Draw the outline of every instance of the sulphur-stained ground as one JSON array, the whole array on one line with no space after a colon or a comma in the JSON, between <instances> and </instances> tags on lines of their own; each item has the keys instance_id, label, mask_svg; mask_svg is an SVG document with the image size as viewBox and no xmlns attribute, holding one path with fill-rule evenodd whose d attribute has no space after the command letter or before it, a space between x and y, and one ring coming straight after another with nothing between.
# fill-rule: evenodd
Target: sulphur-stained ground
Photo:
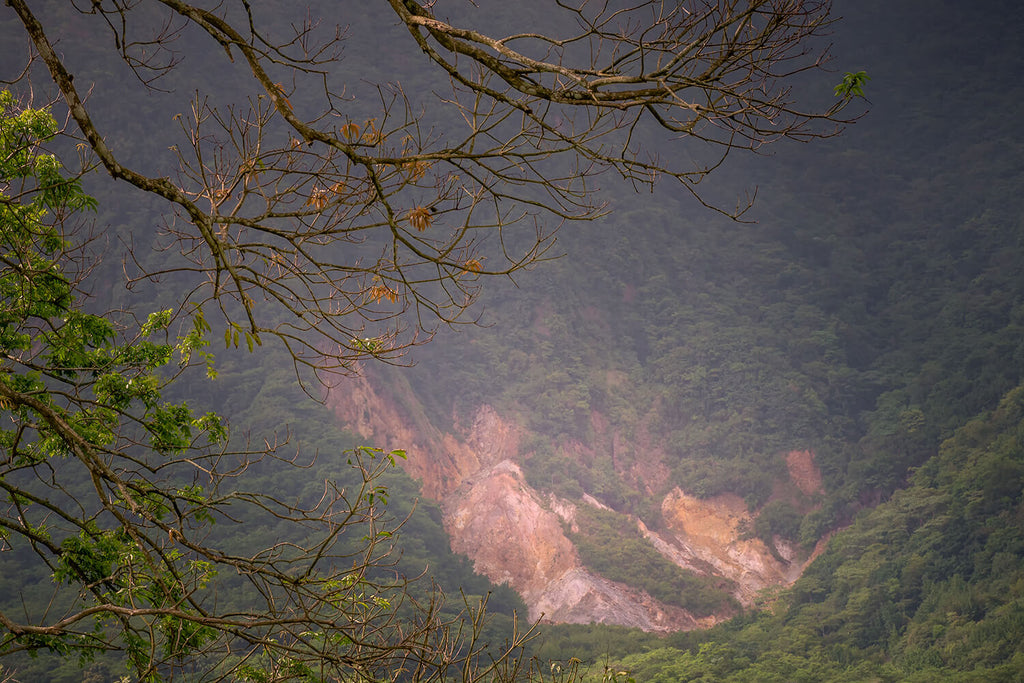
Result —
<instances>
[{"instance_id":1,"label":"sulphur-stained ground","mask_svg":"<svg viewBox=\"0 0 1024 683\"><path fill-rule=\"evenodd\" d=\"M776 542L777 553L784 559L777 559L760 538L746 538L745 530L750 528L752 519L743 500L735 495L727 494L704 500L687 494L676 488L663 499L661 510L666 529L656 534L648 533L659 541L656 545L662 553L680 565L697 569L707 566L712 574L733 580L737 587L737 597L742 604L751 604L759 591L771 586L788 585L797 579L804 565L798 561L795 550L780 541Z\"/></svg>"},{"instance_id":2,"label":"sulphur-stained ground","mask_svg":"<svg viewBox=\"0 0 1024 683\"><path fill-rule=\"evenodd\" d=\"M480 406L470 421L446 433L429 422L408 388L378 390L371 378L341 378L325 397L340 423L377 447L405 449L408 459L403 463L409 473L422 482L423 494L440 502L453 550L469 556L476 570L496 583L507 583L524 598L532 618L557 623L611 623L659 632L708 627L720 619L714 616L699 619L680 608L661 603L639 589L595 575L584 567L565 529L574 523L576 506L599 504L586 494L577 502L541 494L527 484L518 463L525 430L488 406ZM683 568L732 581L740 604L751 605L764 589L791 584L811 558L776 538L774 553L762 540L747 537L753 519L741 498L729 494L703 500L675 488L661 498L662 527L653 531L637 520L638 529L657 551ZM810 451L795 451L786 457L791 480L781 487L811 497L821 491L821 480ZM633 468L623 468L623 475L642 481ZM657 464L647 464L648 471L657 471Z\"/></svg>"}]
</instances>

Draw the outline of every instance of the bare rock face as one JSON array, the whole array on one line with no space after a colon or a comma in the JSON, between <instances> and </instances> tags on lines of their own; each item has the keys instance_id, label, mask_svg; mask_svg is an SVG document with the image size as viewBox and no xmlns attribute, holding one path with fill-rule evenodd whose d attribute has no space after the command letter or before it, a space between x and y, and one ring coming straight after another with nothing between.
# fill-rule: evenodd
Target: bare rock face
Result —
<instances>
[{"instance_id":1,"label":"bare rock face","mask_svg":"<svg viewBox=\"0 0 1024 683\"><path fill-rule=\"evenodd\" d=\"M519 593L530 608L530 619L561 623L611 623L636 627L649 631L676 631L711 624L714 620L699 621L683 609L663 605L645 593L595 575L583 568L575 548L563 531L562 519L571 514L571 504L553 499L547 502L559 512L551 510L536 492L526 484L518 466L509 460L503 460L486 470L480 472L445 500L445 521L452 538L452 549L472 557L475 569L497 583L507 583Z\"/></svg>"},{"instance_id":2,"label":"bare rock face","mask_svg":"<svg viewBox=\"0 0 1024 683\"><path fill-rule=\"evenodd\" d=\"M390 386L387 395L377 392L365 376L341 378L327 393L326 402L343 425L358 432L370 444L387 449L402 448L408 453L404 468L422 483L423 494L440 502L453 549L470 557L476 570L496 583L506 583L516 590L528 605L531 619L559 623L610 623L663 632L712 626L718 618L697 619L681 608L664 605L643 592L586 571L564 528L575 525L576 503L551 496L543 497L527 484L518 465L522 429L484 405L454 434L441 432L426 418L408 387ZM740 538L751 517L741 499L732 495L704 501L673 488L662 500L664 527L655 533L638 521L640 532L666 557L686 569L735 581L738 600L749 605L762 588L793 583L805 565L794 548L776 542L774 555L761 540ZM647 458L639 457L595 416L595 429L601 442L611 450L617 472L653 494L668 477L656 448L640 448ZM809 452L793 452L789 457L791 485L807 496L820 491L820 477ZM581 456L598 445L576 444ZM586 495L578 504L601 505Z\"/></svg>"},{"instance_id":3,"label":"bare rock face","mask_svg":"<svg viewBox=\"0 0 1024 683\"><path fill-rule=\"evenodd\" d=\"M795 450L788 453L786 459L788 474L793 484L806 496L813 496L824 493L824 487L821 474L814 461L814 454L808 450Z\"/></svg>"},{"instance_id":4,"label":"bare rock face","mask_svg":"<svg viewBox=\"0 0 1024 683\"><path fill-rule=\"evenodd\" d=\"M563 531L559 517L545 508L536 492L526 485L517 465L506 459L479 475L463 489L445 501L445 521L452 538L452 549L473 558L476 571L487 576L496 583L507 583L532 604L548 584L580 565L576 550Z\"/></svg>"},{"instance_id":5,"label":"bare rock face","mask_svg":"<svg viewBox=\"0 0 1024 683\"><path fill-rule=\"evenodd\" d=\"M777 559L760 539L743 539L743 529L749 527L752 520L743 500L737 496L728 494L705 500L687 494L675 487L662 502L662 514L667 529L658 535L647 530L648 537L662 553L681 566L730 579L737 585L737 598L742 604L751 605L757 593L766 587L791 584L801 574L804 564Z\"/></svg>"},{"instance_id":6,"label":"bare rock face","mask_svg":"<svg viewBox=\"0 0 1024 683\"><path fill-rule=\"evenodd\" d=\"M415 410L416 403L408 389L402 406L394 398L379 395L365 373L355 376L338 377L325 395L325 404L336 416L340 424L357 433L370 445L386 449L403 449L408 454L403 466L412 477L421 481L423 493L429 498L440 501L463 481L464 477L478 470L481 465L477 452L467 442L441 432L420 413Z\"/></svg>"},{"instance_id":7,"label":"bare rock face","mask_svg":"<svg viewBox=\"0 0 1024 683\"><path fill-rule=\"evenodd\" d=\"M652 632L669 632L709 627L720 621L714 617L698 619L681 608L664 605L643 592L593 574L580 567L566 573L550 584L543 593L531 605L531 616L555 623L573 623L580 624L599 623L624 625Z\"/></svg>"}]
</instances>

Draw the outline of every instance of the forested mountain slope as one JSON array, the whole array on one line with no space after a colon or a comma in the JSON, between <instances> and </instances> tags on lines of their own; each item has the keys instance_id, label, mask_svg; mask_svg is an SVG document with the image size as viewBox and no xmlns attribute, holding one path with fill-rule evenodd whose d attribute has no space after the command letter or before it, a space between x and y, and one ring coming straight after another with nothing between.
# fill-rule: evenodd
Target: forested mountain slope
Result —
<instances>
[{"instance_id":1,"label":"forested mountain slope","mask_svg":"<svg viewBox=\"0 0 1024 683\"><path fill-rule=\"evenodd\" d=\"M861 681L1017 681L1024 673L1024 609L1022 557L1024 550L1024 440L1024 386L1011 391L994 410L967 423L942 445L940 452L914 473L908 486L857 519L851 527L836 535L827 550L770 610L688 639L648 644L649 651L624 657L615 665L632 671L638 681Z\"/></svg>"},{"instance_id":2,"label":"forested mountain slope","mask_svg":"<svg viewBox=\"0 0 1024 683\"><path fill-rule=\"evenodd\" d=\"M1016 122L1024 94L1012 71L1020 64L1021 11L1011 4L867 3L841 5L836 41L844 65L869 71L872 112L840 138L802 148L791 147L756 163L733 163L717 179L724 193L759 188L753 224L728 222L666 192L638 197L625 187L616 191L610 216L596 223L563 229L558 243L565 256L485 295L484 327L440 332L435 343L414 354L418 366L402 372L402 394L435 429L465 436L481 404L522 428L517 460L530 487L591 510L596 503L664 532L671 526L664 503L675 489L706 500L728 493L742 498L751 516L745 531L774 553L790 553L788 542L808 553L817 541L908 485L912 470L929 464L944 440L975 415L993 408L1024 374L1024 242L1021 238L1022 140ZM809 451L823 480L823 491L799 492L786 465L791 453ZM598 553L580 553L593 571L623 580L608 560L614 546L632 547L630 524L605 523L620 534Z\"/></svg>"}]
</instances>

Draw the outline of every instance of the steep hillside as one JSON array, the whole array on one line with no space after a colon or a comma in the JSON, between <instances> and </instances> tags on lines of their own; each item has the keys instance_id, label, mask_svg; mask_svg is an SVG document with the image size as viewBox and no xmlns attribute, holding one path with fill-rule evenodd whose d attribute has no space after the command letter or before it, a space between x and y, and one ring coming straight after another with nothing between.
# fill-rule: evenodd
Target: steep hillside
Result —
<instances>
[{"instance_id":1,"label":"steep hillside","mask_svg":"<svg viewBox=\"0 0 1024 683\"><path fill-rule=\"evenodd\" d=\"M830 546L770 611L690 638L657 642L649 652L623 657L614 666L631 670L639 681L692 681L711 674L714 681L1019 681L1024 674L1024 442L1024 386L1012 390L995 410L974 418L943 443L939 453L913 474L910 485L873 509L862 513L851 527L835 537Z\"/></svg>"},{"instance_id":2,"label":"steep hillside","mask_svg":"<svg viewBox=\"0 0 1024 683\"><path fill-rule=\"evenodd\" d=\"M379 373L368 369L358 378L340 378L327 394L326 403L341 423L352 427L367 442L405 448L409 455L406 471L420 481L424 493L440 503L453 550L469 556L475 569L497 584L508 584L524 598L532 618L555 623L611 623L659 632L706 627L734 614L740 605L752 605L762 589L792 584L809 558L809 553L783 538L769 534L767 542L753 536L756 524L743 501L732 494L702 501L674 487L660 497L661 523L653 529L634 516L615 512L588 492L573 500L536 489L527 482L522 468L541 455L527 446L539 438L525 426L501 417L491 406L481 405L468 421L453 418L450 432L427 422L422 407L399 375L384 381ZM819 491L820 477L809 451L790 455L792 475L776 483L780 501L796 498L806 503ZM592 446L576 441L571 448L594 455ZM607 435L599 442L616 442Z\"/></svg>"},{"instance_id":3,"label":"steep hillside","mask_svg":"<svg viewBox=\"0 0 1024 683\"><path fill-rule=\"evenodd\" d=\"M617 545L656 554L689 571L654 585L716 577L717 587L745 606L758 603L758 590L791 582L834 530L848 526L859 512L891 498L970 416L991 408L1024 377L1024 248L1020 236L1024 147L1017 124L1024 97L1011 65L1020 64L1021 13L1007 2L988 2L986 11L950 4L865 2L847 8L835 40L846 64L869 71L872 113L838 139L721 169L716 181L724 194L760 186L755 225L723 221L663 189L643 198L607 179L615 197L608 219L562 230L560 245L566 255L512 284L485 292L483 327L441 331L400 376L370 377L377 395L403 408L372 431L420 452L410 470L443 505L453 542L493 578L510 582L539 614L538 585L576 567L645 590L602 559ZM572 511L608 509L634 526L591 520L591 528L613 529L613 539L587 552L587 530L574 531ZM504 425L499 447L473 434L484 413ZM551 540L542 552L511 531L520 524ZM578 617L551 607L547 617L564 621L601 620L581 606ZM623 617L620 621L657 629L659 616L645 622ZM736 611L722 601L711 611L720 618Z\"/></svg>"}]
</instances>

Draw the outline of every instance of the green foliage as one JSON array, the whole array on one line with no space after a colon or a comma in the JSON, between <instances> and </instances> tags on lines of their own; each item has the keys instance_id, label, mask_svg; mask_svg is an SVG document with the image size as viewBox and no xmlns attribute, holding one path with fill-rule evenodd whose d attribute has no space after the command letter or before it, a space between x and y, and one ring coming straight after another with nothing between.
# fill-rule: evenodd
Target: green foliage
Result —
<instances>
[{"instance_id":1,"label":"green foliage","mask_svg":"<svg viewBox=\"0 0 1024 683\"><path fill-rule=\"evenodd\" d=\"M78 305L72 273L66 272L72 246L61 230L64 217L84 208L95 208L95 201L83 193L78 179L64 177L57 159L38 150L56 132L56 122L45 110L19 109L9 92L0 93L3 114L0 125L0 177L7 188L0 198L0 250L3 266L0 276L0 296L5 304L0 315L0 351L4 358L0 386L3 402L14 418L14 427L6 426L2 439L16 459L42 460L76 451L84 454L115 445L122 413L129 414L149 435L149 445L160 453L180 452L189 446L198 426L216 441L223 433L209 416L197 420L185 404L165 404L160 399L161 371L170 362L173 346L144 339L166 329L170 312L154 313L142 327L140 337L118 344L112 320L83 311ZM37 438L22 442L22 431L31 424ZM66 390L74 393L70 403L60 395Z\"/></svg>"},{"instance_id":2,"label":"green foliage","mask_svg":"<svg viewBox=\"0 0 1024 683\"><path fill-rule=\"evenodd\" d=\"M876 17L900 12L879 1L857 11L880 46L905 44L893 36L913 34L921 59L887 53L882 111L900 111L899 125L866 125L822 158L783 155L760 181L758 227L694 221L692 207L622 199L608 221L563 233L562 246L570 254L486 300L490 326L426 348L412 372L438 425L486 401L522 418L539 435L524 469L532 485L573 497L586 491L622 511L677 484L698 496L737 491L755 508L769 499L774 481L786 476L780 453L797 445L814 449L829 489L821 509L801 519L782 502L765 505L753 531L760 536L796 534L808 546L868 505L883 504L861 515L775 609L702 634L659 640L640 634L595 635L595 627L546 627L549 660L576 654L598 667L606 651L638 680L1019 680L1024 674L1021 630L1020 461L1006 431L983 417L957 432L967 417L992 408L1024 373L1019 187L1021 183L1016 109L1019 87L994 66L1019 62L998 47L1013 45L1014 23L950 57L949 40L916 30L921 16L972 12L946 2L941 13L915 2L899 10L910 19L881 34ZM307 472L311 481L339 475L327 461L341 450L329 431L330 414L295 417L302 392L267 369L289 363L263 348L260 360L218 357L222 383L212 390L188 375L162 393L173 402L197 397L251 426L291 424L292 446L329 453ZM405 531L401 571L411 577L428 565L449 587L473 580L469 564L438 560L432 551L447 548L437 507L421 502ZM26 283L2 280L5 307L46 318L56 316L71 284L42 260L28 265L37 294L19 298ZM158 399L140 378L110 371L93 384L107 406L143 407ZM635 458L642 442L661 453L672 475L666 481L628 482L614 470ZM255 487L314 497L316 487L270 467L260 470ZM413 482L388 474L389 503L400 519L417 494ZM210 329L199 310L177 351L203 352ZM604 435L594 450L611 453L614 432L618 459L572 455L560 445ZM103 414L78 419L75 427L97 442L110 438ZM864 71L845 74L835 97L864 97ZM74 373L75 363L102 363L84 343L85 354L56 360L62 373ZM269 520L246 528L251 539L274 539L284 531ZM3 348L29 350L33 339L4 326ZM100 342L104 331L74 324L66 334ZM11 379L20 392L38 391L40 377ZM945 72L930 91L921 75L938 64ZM6 575L1 596L29 590ZM59 236L39 234L43 246L60 251ZM163 438L171 449L184 435L172 427ZM44 605L49 593L37 588L27 602ZM229 329L231 352L249 342ZM52 536L44 522L30 527L41 540ZM737 187L745 187L759 172L745 168ZM94 559L102 564L108 542L99 538ZM135 499L159 509L159 501L145 491ZM19 457L28 463L50 457L25 450ZM126 365L155 366L157 359L131 358ZM470 593L485 594L487 586L477 578ZM614 540L635 532L612 526ZM937 461L938 444L956 432ZM993 82L1006 97L995 101Z\"/></svg>"},{"instance_id":3,"label":"green foliage","mask_svg":"<svg viewBox=\"0 0 1024 683\"><path fill-rule=\"evenodd\" d=\"M871 80L864 70L856 72L849 72L845 73L841 82L834 87L834 93L836 97L840 97L844 99L849 99L855 97L865 97L863 88L867 81Z\"/></svg>"},{"instance_id":4,"label":"green foliage","mask_svg":"<svg viewBox=\"0 0 1024 683\"><path fill-rule=\"evenodd\" d=\"M490 303L494 328L464 333L469 342L429 347L417 372L441 375L430 392L494 404L534 425L531 398L551 366L587 382L590 407L619 439L595 439L589 423L569 430L596 452L616 452L618 469L631 484L633 454L620 449L642 430L671 471L671 481L637 484L647 499L659 500L665 484L703 496L737 490L755 506L769 500L774 482L787 476L779 454L794 447L813 449L827 488L819 509L801 518L784 503L767 503L753 530L762 537L781 531L809 547L835 528L853 523L774 609L703 634L671 637L664 643L628 642L637 654L672 646L641 666L618 651L612 659L641 680L928 680L1018 680L1024 663L1020 644L1021 481L1012 428L993 441L990 420L970 418L993 410L1024 378L1024 297L1019 117L1021 86L1001 65L1019 63L1020 16L1001 7L985 13L941 2L944 32L921 28L920 16L938 16L931 4L870 2L847 14L862 32L846 39L871 60L866 71L847 73L835 96L859 99L883 73L887 89L872 94L878 109L832 148L775 157L769 169L743 166L736 187L759 186L756 227L691 220L692 208L646 197L638 207L624 193L605 222L560 237L568 257L550 264L512 295L496 294ZM594 485L593 458L564 455L558 429L542 432L544 459L525 463L530 484L572 496ZM574 631L544 651L552 656L573 654L597 666L620 633L595 646L592 634ZM735 650L734 663L716 670L696 656L703 641ZM944 47L968 34L986 36L956 55Z\"/></svg>"},{"instance_id":5,"label":"green foliage","mask_svg":"<svg viewBox=\"0 0 1024 683\"><path fill-rule=\"evenodd\" d=\"M777 536L794 541L799 540L803 516L787 501L777 500L768 503L760 510L754 522L753 535L765 542L769 548L774 547L772 537Z\"/></svg>"},{"instance_id":6,"label":"green foliage","mask_svg":"<svg viewBox=\"0 0 1024 683\"><path fill-rule=\"evenodd\" d=\"M825 553L818 558L771 612L751 615L700 634L672 638L647 652L616 657L614 665L645 681L839 681L1016 680L1024 671L1024 526L1020 522L1024 513L1024 389L1023 385L1007 394L996 410L965 425L943 444L940 453L915 472L910 485L873 509L862 512L851 527L836 534ZM676 647L672 640L690 640Z\"/></svg>"},{"instance_id":7,"label":"green foliage","mask_svg":"<svg viewBox=\"0 0 1024 683\"><path fill-rule=\"evenodd\" d=\"M76 659L81 666L108 651L114 651L138 680L157 681L178 667L231 677L230 667L244 664L247 676L312 675L327 663L365 658L383 676L431 635L445 639L446 624L460 624L465 617L428 584L410 601L406 586L429 568L448 546L436 506L416 515L415 485L391 472L404 453L323 440L330 457L313 472L277 455L269 440L258 452L230 434L220 414L193 410L181 394L194 394L192 365L205 366L204 386L216 375L206 336L211 330L200 308L193 309L184 336L174 337L172 310L159 309L140 324L131 316L97 315L80 303L77 236L68 226L74 210L94 207L75 178L63 178L55 161L40 150L57 125L45 111L19 110L10 95L1 94L0 147L0 409L0 490L6 511L0 517L5 558L4 588L0 593L0 653L44 678L76 680L73 672L56 671L54 657ZM463 562L432 573L451 592L463 584L483 596L492 588ZM401 555L394 546L404 519L419 530L424 552ZM474 621L465 631L500 642L512 632L510 615L494 626ZM251 408L258 396L225 385L222 405ZM283 425L285 392L272 392L277 403L268 425ZM523 605L505 589L495 601L509 614ZM49 665L37 670L18 653L50 653ZM330 417L303 424L305 434L323 434ZM287 389L307 400L286 363ZM474 645L463 658L483 657L486 648ZM260 343L257 337L242 333L250 353ZM95 662L101 668L118 662L108 658ZM245 489L234 481L245 472ZM208 400L218 393L203 386Z\"/></svg>"},{"instance_id":8,"label":"green foliage","mask_svg":"<svg viewBox=\"0 0 1024 683\"><path fill-rule=\"evenodd\" d=\"M665 195L636 199L624 187L610 216L583 229L566 228L559 241L570 258L556 260L513 288L486 292L489 328L466 330L450 343L430 345L419 354L412 380L439 425L485 402L525 423L547 446L524 449L543 455L524 462L530 485L571 497L590 492L602 478L603 459L564 446L582 442L587 453L614 454L616 510L638 511L676 485L697 496L738 492L754 512L771 499L774 486L788 477L783 454L792 449L813 449L826 489L821 509L800 520L800 542L810 546L831 528L848 522L860 507L889 497L967 417L992 406L1024 376L1024 284L1015 265L1024 259L1017 221L1020 211L1017 130L999 113L1017 102L994 70L981 77L965 65L947 64L959 88L996 94L1006 102L980 117L964 100L945 118L945 106L922 106L952 93L949 83L920 81L927 62L905 65L898 39L871 48L893 56L846 75L839 97L859 98L884 63L888 85L883 106L909 119L851 129L855 140L805 154L788 150L765 168L745 165L732 179L742 188L759 179L757 226L694 219L692 207ZM635 460L658 460L672 474L640 481L629 467ZM910 9L902 13L904 30L915 30ZM1007 64L1017 59L1010 46L1001 44ZM906 136L909 120L928 128ZM929 54L940 54L942 41L933 37ZM964 127L947 130L946 119Z\"/></svg>"}]
</instances>

